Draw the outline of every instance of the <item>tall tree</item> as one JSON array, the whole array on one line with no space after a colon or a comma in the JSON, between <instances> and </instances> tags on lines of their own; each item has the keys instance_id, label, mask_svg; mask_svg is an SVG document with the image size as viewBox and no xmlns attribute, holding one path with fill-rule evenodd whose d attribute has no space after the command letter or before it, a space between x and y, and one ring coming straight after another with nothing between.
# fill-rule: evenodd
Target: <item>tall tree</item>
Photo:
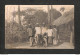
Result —
<instances>
[{"instance_id":1,"label":"tall tree","mask_svg":"<svg viewBox=\"0 0 80 55\"><path fill-rule=\"evenodd\" d=\"M18 15L19 23L21 26L21 22L20 11L20 5L18 5Z\"/></svg>"},{"instance_id":2,"label":"tall tree","mask_svg":"<svg viewBox=\"0 0 80 55\"><path fill-rule=\"evenodd\" d=\"M32 9L29 10L30 9L27 10L28 14L24 17L24 21L26 21L28 25L28 23L30 23L34 26L37 22L40 24L44 23L42 22L46 23L47 21L46 22L47 18L47 13L42 10L38 10ZM31 12L34 14L30 14ZM30 13L29 13L29 12L30 12Z\"/></svg>"}]
</instances>

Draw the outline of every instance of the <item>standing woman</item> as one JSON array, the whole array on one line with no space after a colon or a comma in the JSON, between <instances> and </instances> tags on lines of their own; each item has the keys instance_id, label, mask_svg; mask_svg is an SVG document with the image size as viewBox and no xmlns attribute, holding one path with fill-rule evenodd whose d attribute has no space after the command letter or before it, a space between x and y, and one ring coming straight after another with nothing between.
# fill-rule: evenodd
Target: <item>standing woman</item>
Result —
<instances>
[{"instance_id":1,"label":"standing woman","mask_svg":"<svg viewBox=\"0 0 80 55\"><path fill-rule=\"evenodd\" d=\"M30 43L30 46L33 46L33 38L32 27L30 23L29 26L27 30L29 38L31 39L29 39Z\"/></svg>"},{"instance_id":2,"label":"standing woman","mask_svg":"<svg viewBox=\"0 0 80 55\"><path fill-rule=\"evenodd\" d=\"M53 43L53 38L52 40L53 36L53 31L52 26L49 26L48 31L47 29L48 41L48 45L52 45Z\"/></svg>"},{"instance_id":3,"label":"standing woman","mask_svg":"<svg viewBox=\"0 0 80 55\"><path fill-rule=\"evenodd\" d=\"M35 34L36 42L37 46L40 46L40 42L41 32L41 28L39 24L40 23L36 23L35 32L36 30Z\"/></svg>"},{"instance_id":4,"label":"standing woman","mask_svg":"<svg viewBox=\"0 0 80 55\"><path fill-rule=\"evenodd\" d=\"M53 27L53 36L54 38L53 43L55 46L58 42L57 30L55 24Z\"/></svg>"},{"instance_id":5,"label":"standing woman","mask_svg":"<svg viewBox=\"0 0 80 55\"><path fill-rule=\"evenodd\" d=\"M47 32L47 26L46 28L45 23L43 23L42 30L42 39L43 37L42 41L42 45L45 47L47 47L47 35L46 30Z\"/></svg>"}]
</instances>

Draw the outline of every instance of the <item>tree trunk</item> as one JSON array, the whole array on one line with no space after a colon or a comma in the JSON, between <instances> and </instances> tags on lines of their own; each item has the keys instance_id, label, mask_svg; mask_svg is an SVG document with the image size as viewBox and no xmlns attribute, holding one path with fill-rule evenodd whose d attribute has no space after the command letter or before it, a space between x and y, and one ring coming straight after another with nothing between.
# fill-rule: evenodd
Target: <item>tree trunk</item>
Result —
<instances>
[{"instance_id":1,"label":"tree trunk","mask_svg":"<svg viewBox=\"0 0 80 55\"><path fill-rule=\"evenodd\" d=\"M50 11L49 13L50 9L49 4L48 6L48 27L50 24Z\"/></svg>"},{"instance_id":2,"label":"tree trunk","mask_svg":"<svg viewBox=\"0 0 80 55\"><path fill-rule=\"evenodd\" d=\"M20 5L18 5L18 15L19 23L21 26L21 22L20 13Z\"/></svg>"}]
</instances>

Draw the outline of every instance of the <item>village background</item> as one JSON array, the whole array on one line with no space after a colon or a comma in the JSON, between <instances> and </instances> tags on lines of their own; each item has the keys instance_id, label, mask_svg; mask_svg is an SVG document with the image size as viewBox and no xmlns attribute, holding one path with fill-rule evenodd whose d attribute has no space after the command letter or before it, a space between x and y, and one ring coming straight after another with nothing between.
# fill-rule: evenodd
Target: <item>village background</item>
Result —
<instances>
[{"instance_id":1,"label":"village background","mask_svg":"<svg viewBox=\"0 0 80 55\"><path fill-rule=\"evenodd\" d=\"M30 22L32 26L36 26L34 25L38 22L41 26L43 22L45 22L47 26L50 17L51 17L51 23L56 25L59 30L59 35L58 33L59 37L59 41L60 39L61 41L57 46L47 47L47 49L74 49L74 5L51 5L53 6L49 5L5 5L5 48L12 49L12 48L17 49L38 49L40 48L35 47L37 48L33 48L28 46L29 44L29 38L27 32L27 27ZM40 49L44 49L46 48L41 47ZM51 15L49 14L50 12L51 14Z\"/></svg>"}]
</instances>

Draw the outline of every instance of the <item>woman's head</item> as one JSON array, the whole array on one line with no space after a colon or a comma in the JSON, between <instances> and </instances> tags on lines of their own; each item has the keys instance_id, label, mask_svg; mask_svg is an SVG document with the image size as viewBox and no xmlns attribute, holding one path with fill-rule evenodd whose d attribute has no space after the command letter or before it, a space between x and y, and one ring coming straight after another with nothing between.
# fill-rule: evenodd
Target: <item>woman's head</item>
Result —
<instances>
[{"instance_id":1,"label":"woman's head","mask_svg":"<svg viewBox=\"0 0 80 55\"><path fill-rule=\"evenodd\" d=\"M53 25L53 28L56 28L56 25Z\"/></svg>"}]
</instances>

